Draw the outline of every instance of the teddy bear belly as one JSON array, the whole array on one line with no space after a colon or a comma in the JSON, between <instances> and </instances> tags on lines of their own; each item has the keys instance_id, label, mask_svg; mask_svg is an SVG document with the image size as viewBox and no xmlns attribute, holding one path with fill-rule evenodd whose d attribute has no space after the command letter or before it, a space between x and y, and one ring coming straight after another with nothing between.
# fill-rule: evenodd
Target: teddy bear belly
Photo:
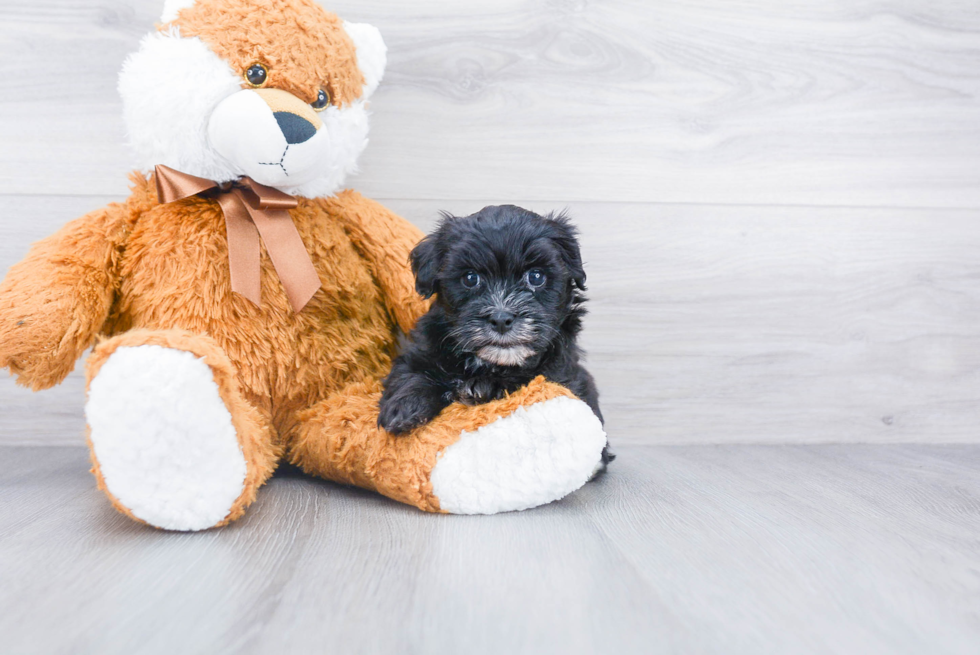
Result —
<instances>
[{"instance_id":1,"label":"teddy bear belly","mask_svg":"<svg viewBox=\"0 0 980 655\"><path fill-rule=\"evenodd\" d=\"M323 222L314 231L296 221L320 276L322 287L299 313L292 312L277 273L263 247L261 258L261 307L231 291L224 231L219 221L183 221L176 224L157 221L133 232L122 264L124 280L107 331L110 335L137 328L158 329L181 329L213 338L235 364L248 396L280 405L310 404L348 383L381 377L389 369L395 341L395 328L384 307L380 291L367 266L339 226Z\"/></svg>"}]
</instances>

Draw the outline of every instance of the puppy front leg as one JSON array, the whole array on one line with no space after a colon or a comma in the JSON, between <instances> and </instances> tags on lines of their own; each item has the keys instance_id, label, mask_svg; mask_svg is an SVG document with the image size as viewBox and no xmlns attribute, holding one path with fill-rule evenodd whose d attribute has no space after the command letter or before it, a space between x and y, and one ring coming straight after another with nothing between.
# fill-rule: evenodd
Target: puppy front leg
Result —
<instances>
[{"instance_id":1,"label":"puppy front leg","mask_svg":"<svg viewBox=\"0 0 980 655\"><path fill-rule=\"evenodd\" d=\"M451 403L452 395L446 387L426 375L407 370L400 370L397 365L385 381L385 388L379 403L378 426L390 433L397 435L403 434L429 422Z\"/></svg>"}]
</instances>

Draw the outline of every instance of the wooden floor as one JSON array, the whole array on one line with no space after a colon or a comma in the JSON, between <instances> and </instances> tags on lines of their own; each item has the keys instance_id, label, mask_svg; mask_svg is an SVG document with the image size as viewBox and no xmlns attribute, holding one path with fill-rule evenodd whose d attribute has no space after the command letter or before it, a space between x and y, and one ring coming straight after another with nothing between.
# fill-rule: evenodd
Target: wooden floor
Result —
<instances>
[{"instance_id":1,"label":"wooden floor","mask_svg":"<svg viewBox=\"0 0 980 655\"><path fill-rule=\"evenodd\" d=\"M560 502L539 509L490 517L430 516L371 494L287 473L272 480L243 519L227 528L194 534L167 533L140 526L112 510L88 474L85 449L66 447L0 447L0 484L0 651L7 653L798 653L976 653L980 638L980 445L623 447L610 474Z\"/></svg>"}]
</instances>

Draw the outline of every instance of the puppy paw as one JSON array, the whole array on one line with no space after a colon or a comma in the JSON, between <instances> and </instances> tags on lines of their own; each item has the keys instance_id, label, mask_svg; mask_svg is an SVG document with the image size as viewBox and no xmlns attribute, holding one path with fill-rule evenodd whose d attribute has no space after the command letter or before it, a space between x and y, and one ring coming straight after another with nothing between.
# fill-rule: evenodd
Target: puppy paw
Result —
<instances>
[{"instance_id":1,"label":"puppy paw","mask_svg":"<svg viewBox=\"0 0 980 655\"><path fill-rule=\"evenodd\" d=\"M391 434L400 435L404 434L431 421L441 411L442 407L430 399L423 396L403 396L381 399L378 421L378 426Z\"/></svg>"},{"instance_id":2,"label":"puppy paw","mask_svg":"<svg viewBox=\"0 0 980 655\"><path fill-rule=\"evenodd\" d=\"M507 390L499 381L488 377L483 378L474 378L457 381L455 393L461 403L472 406L486 403L504 398Z\"/></svg>"}]
</instances>

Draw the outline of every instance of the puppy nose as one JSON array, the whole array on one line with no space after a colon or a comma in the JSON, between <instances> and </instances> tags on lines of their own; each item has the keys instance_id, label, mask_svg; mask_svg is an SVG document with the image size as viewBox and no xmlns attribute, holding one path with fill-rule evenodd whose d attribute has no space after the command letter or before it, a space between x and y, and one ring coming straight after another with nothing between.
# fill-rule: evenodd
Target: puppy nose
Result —
<instances>
[{"instance_id":1,"label":"puppy nose","mask_svg":"<svg viewBox=\"0 0 980 655\"><path fill-rule=\"evenodd\" d=\"M513 313L506 311L497 310L490 316L489 321L495 331L501 334L506 333L513 325L515 317Z\"/></svg>"},{"instance_id":2,"label":"puppy nose","mask_svg":"<svg viewBox=\"0 0 980 655\"><path fill-rule=\"evenodd\" d=\"M283 111L276 111L273 114L288 144L296 144L305 142L314 136L317 130L314 125L304 118L291 112Z\"/></svg>"}]
</instances>

